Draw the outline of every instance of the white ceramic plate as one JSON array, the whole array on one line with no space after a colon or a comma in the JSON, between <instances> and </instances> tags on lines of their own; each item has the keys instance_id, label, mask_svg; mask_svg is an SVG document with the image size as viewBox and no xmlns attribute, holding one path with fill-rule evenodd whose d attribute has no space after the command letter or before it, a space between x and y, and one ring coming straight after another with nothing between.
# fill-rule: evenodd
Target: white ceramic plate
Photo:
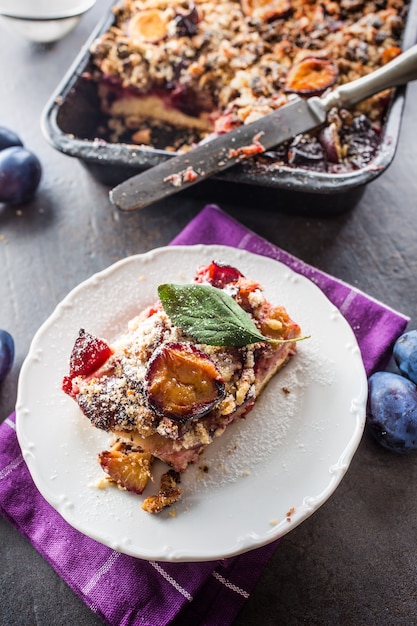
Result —
<instances>
[{"instance_id":1,"label":"white ceramic plate","mask_svg":"<svg viewBox=\"0 0 417 626\"><path fill-rule=\"evenodd\" d=\"M59 305L35 336L20 375L17 408L17 433L24 457L37 487L50 504L76 529L111 548L140 558L173 561L200 561L232 556L266 544L285 534L313 513L333 492L345 473L361 438L364 425L367 381L359 349L351 328L339 312L313 283L274 260L224 246L185 246L164 248L124 259L78 286ZM110 487L103 489L96 487L103 475L97 461L97 453L107 448L110 436L90 426L74 401L61 391L61 380L68 370L69 355L80 327L112 341L124 329L126 322L144 307L155 301L157 284L168 282L188 282L193 278L196 267L214 260L236 266L244 274L261 282L269 299L276 304L282 304L311 338L299 343L297 355L286 368L273 379L247 418L235 424L206 450L199 466L190 467L182 478L183 499L172 508L154 516L141 510L142 497ZM155 493L157 485L151 485L144 494Z\"/></svg>"}]
</instances>

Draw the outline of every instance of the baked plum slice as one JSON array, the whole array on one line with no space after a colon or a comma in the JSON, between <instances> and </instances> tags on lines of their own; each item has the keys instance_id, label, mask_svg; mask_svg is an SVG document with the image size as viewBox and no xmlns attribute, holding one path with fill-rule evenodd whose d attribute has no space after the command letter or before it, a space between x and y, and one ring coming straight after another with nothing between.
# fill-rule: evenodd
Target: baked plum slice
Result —
<instances>
[{"instance_id":1,"label":"baked plum slice","mask_svg":"<svg viewBox=\"0 0 417 626\"><path fill-rule=\"evenodd\" d=\"M133 40L143 41L151 43L157 43L162 40L167 36L167 23L163 12L155 8L138 12L130 21L128 27L128 31Z\"/></svg>"},{"instance_id":2,"label":"baked plum slice","mask_svg":"<svg viewBox=\"0 0 417 626\"><path fill-rule=\"evenodd\" d=\"M243 274L238 270L230 265L218 263L219 262L212 261L209 265L199 268L195 280L198 282L207 282L214 287L223 288L229 283L236 282L241 278L243 278Z\"/></svg>"},{"instance_id":3,"label":"baked plum slice","mask_svg":"<svg viewBox=\"0 0 417 626\"><path fill-rule=\"evenodd\" d=\"M307 57L292 66L289 70L286 77L285 84L286 91L307 96L319 95L334 84L338 75L338 67L330 60L325 58Z\"/></svg>"},{"instance_id":4,"label":"baked plum slice","mask_svg":"<svg viewBox=\"0 0 417 626\"><path fill-rule=\"evenodd\" d=\"M151 454L136 450L121 442L117 442L109 451L103 451L98 455L99 463L104 471L112 481L122 489L138 494L143 492L151 475L151 469L153 458Z\"/></svg>"},{"instance_id":5,"label":"baked plum slice","mask_svg":"<svg viewBox=\"0 0 417 626\"><path fill-rule=\"evenodd\" d=\"M114 352L105 341L89 333L83 329L80 329L79 334L74 344L70 358L69 369L69 376L64 377L62 385L62 389L67 393L71 395L72 389L72 379L78 376L88 376L100 368Z\"/></svg>"},{"instance_id":6,"label":"baked plum slice","mask_svg":"<svg viewBox=\"0 0 417 626\"><path fill-rule=\"evenodd\" d=\"M246 16L264 21L268 21L280 18L286 17L292 9L292 4L290 0L241 0L240 2L242 11Z\"/></svg>"},{"instance_id":7,"label":"baked plum slice","mask_svg":"<svg viewBox=\"0 0 417 626\"><path fill-rule=\"evenodd\" d=\"M225 387L223 379L209 356L188 342L167 342L157 349L149 362L145 376L145 391L150 407L159 415L180 422L202 417L206 414L224 397Z\"/></svg>"},{"instance_id":8,"label":"baked plum slice","mask_svg":"<svg viewBox=\"0 0 417 626\"><path fill-rule=\"evenodd\" d=\"M318 139L325 152L328 161L332 163L338 163L342 161L342 148L338 131L335 123L332 123L322 129L319 134Z\"/></svg>"}]
</instances>

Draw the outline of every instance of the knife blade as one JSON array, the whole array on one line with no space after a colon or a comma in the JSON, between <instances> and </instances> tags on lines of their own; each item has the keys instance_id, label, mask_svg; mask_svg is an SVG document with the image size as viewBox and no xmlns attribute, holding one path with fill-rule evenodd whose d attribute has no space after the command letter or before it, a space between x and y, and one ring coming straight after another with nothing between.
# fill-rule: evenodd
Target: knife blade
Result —
<instances>
[{"instance_id":1,"label":"knife blade","mask_svg":"<svg viewBox=\"0 0 417 626\"><path fill-rule=\"evenodd\" d=\"M329 110L334 107L350 108L362 100L376 93L417 79L417 44L389 63L370 74L337 88L320 97L312 97L306 100L296 96L291 102L253 122L216 137L200 145L186 153L175 156L152 168L136 175L123 182L110 191L110 200L118 208L125 211L137 210L198 183L217 173L229 168L245 159L261 153L301 133L307 132L325 123Z\"/></svg>"}]
</instances>

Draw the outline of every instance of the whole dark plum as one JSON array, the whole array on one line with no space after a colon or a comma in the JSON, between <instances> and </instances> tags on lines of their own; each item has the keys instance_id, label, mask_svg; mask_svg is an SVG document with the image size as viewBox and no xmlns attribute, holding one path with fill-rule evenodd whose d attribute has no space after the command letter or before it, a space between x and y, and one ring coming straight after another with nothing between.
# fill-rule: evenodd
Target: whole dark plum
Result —
<instances>
[{"instance_id":1,"label":"whole dark plum","mask_svg":"<svg viewBox=\"0 0 417 626\"><path fill-rule=\"evenodd\" d=\"M38 187L41 178L42 170L39 159L30 151L22 147L17 146L15 147L10 147L0 151L0 202L14 204L23 203L31 199L35 193Z\"/></svg>"},{"instance_id":2,"label":"whole dark plum","mask_svg":"<svg viewBox=\"0 0 417 626\"><path fill-rule=\"evenodd\" d=\"M14 341L12 337L8 332L4 330L0 330L0 383L4 380L10 371L12 367L14 359Z\"/></svg>"},{"instance_id":3,"label":"whole dark plum","mask_svg":"<svg viewBox=\"0 0 417 626\"><path fill-rule=\"evenodd\" d=\"M5 149L9 147L18 146L23 146L23 143L20 138L15 132L10 129L6 127L0 126L0 151Z\"/></svg>"},{"instance_id":4,"label":"whole dark plum","mask_svg":"<svg viewBox=\"0 0 417 626\"><path fill-rule=\"evenodd\" d=\"M369 388L367 412L367 422L370 432L381 445L390 450L399 453L405 453L417 448L417 387L413 382L396 373L386 372L376 372L369 379Z\"/></svg>"},{"instance_id":5,"label":"whole dark plum","mask_svg":"<svg viewBox=\"0 0 417 626\"><path fill-rule=\"evenodd\" d=\"M407 377L412 381L417 384L417 330L410 330L399 337L394 345L393 354L396 363L402 375Z\"/></svg>"}]
</instances>

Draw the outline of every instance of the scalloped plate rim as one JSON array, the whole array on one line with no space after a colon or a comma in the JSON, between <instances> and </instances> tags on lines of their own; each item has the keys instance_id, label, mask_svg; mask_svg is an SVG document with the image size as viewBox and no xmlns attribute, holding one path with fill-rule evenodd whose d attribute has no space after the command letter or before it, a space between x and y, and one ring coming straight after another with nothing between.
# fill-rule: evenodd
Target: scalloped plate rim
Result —
<instances>
[{"instance_id":1,"label":"scalloped plate rim","mask_svg":"<svg viewBox=\"0 0 417 626\"><path fill-rule=\"evenodd\" d=\"M314 513L332 494L344 476L362 437L365 418L366 392L366 376L354 334L347 322L317 286L307 278L298 274L280 262L260 255L227 246L198 244L190 246L170 246L158 248L122 259L95 274L72 289L38 330L34 337L20 374L16 410L17 435L24 457L36 486L50 504L77 530L110 547L135 557L165 561L205 561L228 557L265 545L280 538ZM330 315L335 317L349 343L349 355L352 354L352 369L356 369L353 385L358 389L352 400L356 408L353 412L350 405L348 412L353 413L352 427L341 451L326 468L329 478L324 487L317 492L307 490L291 514L283 515L276 520L269 520L269 526L261 531L247 529L242 533L237 533L227 546L213 543L197 548L187 549L186 540L188 518L192 515L185 509L174 520L158 517L145 525L159 533L162 522L171 526L180 523L178 534L181 538L179 545L175 545L176 533L168 533L170 542L149 549L144 545L133 545L130 537L114 535L112 530L98 532L84 516L73 516L74 504L65 494L55 493L53 480L47 481L40 471L45 460L37 458L33 451L36 445L29 436L28 418L33 414L43 421L50 407L38 404L33 397L27 397L26 386L42 363L43 344L51 331L73 307L86 290L90 293L104 282L112 282L116 274L137 266L141 269L149 268L151 264L160 264L173 255L195 261L193 269L201 263L201 258L215 254L223 254L224 260L247 262L268 270L273 267L279 277L285 274L287 281L295 281L299 289L315 295ZM78 410L74 402L66 397L60 398L55 389L55 405L62 406L71 414ZM108 490L99 494L105 501L108 496ZM193 521L198 504L191 508ZM265 282L262 278L253 275L249 277ZM290 307L291 303L279 302L275 302ZM52 411L57 409L52 401ZM215 499L221 489L215 491ZM80 420L84 419L80 411ZM209 497L213 497L209 488ZM121 494L130 498L130 494ZM84 323L80 318L80 326Z\"/></svg>"}]
</instances>

